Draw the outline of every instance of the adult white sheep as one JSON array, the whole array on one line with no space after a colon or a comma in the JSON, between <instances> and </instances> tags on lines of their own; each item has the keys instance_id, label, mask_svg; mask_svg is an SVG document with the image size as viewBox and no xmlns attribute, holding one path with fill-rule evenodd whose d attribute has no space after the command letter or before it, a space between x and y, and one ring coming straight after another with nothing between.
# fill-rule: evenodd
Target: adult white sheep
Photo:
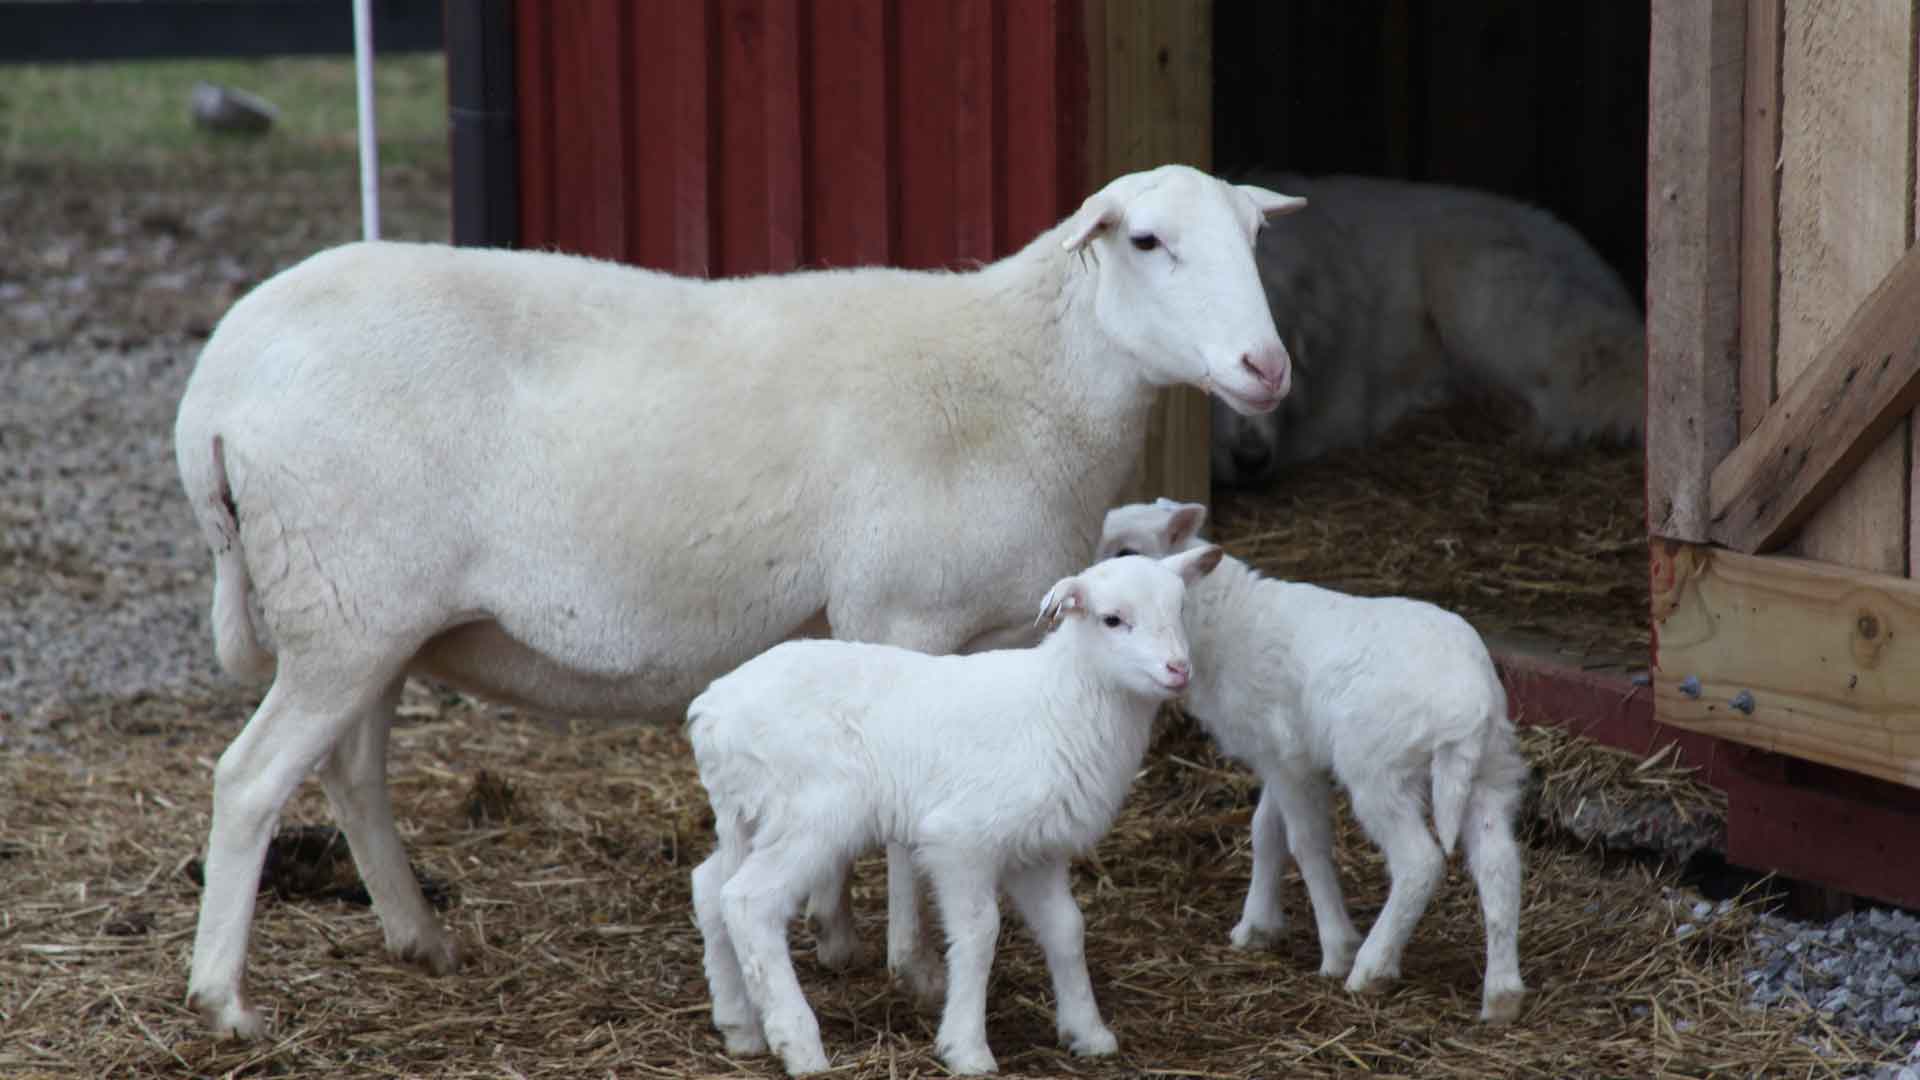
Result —
<instances>
[{"instance_id":1,"label":"adult white sheep","mask_svg":"<svg viewBox=\"0 0 1920 1080\"><path fill-rule=\"evenodd\" d=\"M1102 515L1130 477L1155 389L1178 382L1203 387L1252 412L1272 408L1289 390L1289 363L1260 290L1251 250L1264 216L1299 208L1300 200L1173 166L1117 179L1020 252L970 273L844 270L705 282L564 255L361 243L322 253L264 283L234 306L206 346L181 402L175 444L185 487L215 560L213 630L224 667L274 679L260 707L219 761L189 995L217 1031L255 1037L264 1024L242 988L257 877L278 809L316 765L395 954L446 972L458 953L421 896L394 825L384 775L389 726L404 677L418 672L531 711L613 717L674 715L716 675L804 629L941 653L1018 639L1032 596L1091 557ZM891 869L889 963L923 989L937 967L918 931L910 872Z\"/></svg>"},{"instance_id":2,"label":"adult white sheep","mask_svg":"<svg viewBox=\"0 0 1920 1080\"><path fill-rule=\"evenodd\" d=\"M1237 948L1270 941L1286 925L1277 890L1289 847L1307 886L1318 926L1324 976L1346 976L1351 992L1375 991L1399 976L1403 949L1445 871L1445 855L1463 845L1481 902L1488 944L1481 1019L1501 1023L1517 1017L1525 991L1517 964L1522 865L1511 825L1528 768L1516 749L1504 691L1483 641L1465 620L1430 604L1403 598L1359 598L1304 584L1267 579L1230 556L1189 595L1185 616L1196 671L1185 706L1228 754L1255 769L1264 784L1252 824L1254 867L1242 917L1230 938ZM1347 789L1355 816L1386 855L1391 881L1389 896L1363 944L1350 921L1331 856L1330 771ZM1161 501L1117 508L1107 515L1099 555L1162 555L1197 547L1204 506ZM1439 847L1427 825L1429 803Z\"/></svg>"},{"instance_id":3,"label":"adult white sheep","mask_svg":"<svg viewBox=\"0 0 1920 1080\"><path fill-rule=\"evenodd\" d=\"M1305 196L1312 206L1262 234L1255 256L1273 311L1285 313L1285 338L1295 365L1295 388L1282 408L1256 417L1214 408L1213 477L1218 484L1255 484L1286 466L1370 442L1412 411L1478 393L1509 407L1522 442L1549 450L1584 442L1621 443L1640 438L1645 404L1645 323L1638 305L1618 276L1578 233L1543 210L1482 191L1354 176L1302 177L1281 173L1271 180Z\"/></svg>"},{"instance_id":4,"label":"adult white sheep","mask_svg":"<svg viewBox=\"0 0 1920 1080\"><path fill-rule=\"evenodd\" d=\"M949 937L949 991L936 1042L941 1059L955 1073L993 1072L996 1063L985 1039L985 992L998 930L997 890L1003 884L1043 949L1053 979L1060 1041L1079 1055L1110 1055L1118 1046L1097 1010L1084 957L1082 918L1068 886L1068 859L1091 848L1109 829L1144 755L1155 713L1190 682L1188 645L1181 617L1185 588L1219 563L1221 550L1209 546L1160 560L1125 558L1104 562L1053 586L1042 602L1040 619L1063 624L1037 646L960 656L933 656L889 646L835 641L788 642L718 679L689 706L687 731L716 816L717 849L692 875L715 1021L731 1054L776 1051L792 1075L828 1069L815 1017L804 1000L787 948L787 925L804 897L840 877L847 863L881 842L906 847L932 881Z\"/></svg>"}]
</instances>

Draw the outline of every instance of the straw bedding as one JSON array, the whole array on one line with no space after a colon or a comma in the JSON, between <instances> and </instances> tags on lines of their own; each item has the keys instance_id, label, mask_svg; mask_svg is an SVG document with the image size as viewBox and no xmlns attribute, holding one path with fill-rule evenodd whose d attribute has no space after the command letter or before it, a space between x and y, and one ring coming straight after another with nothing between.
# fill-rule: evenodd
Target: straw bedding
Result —
<instances>
[{"instance_id":1,"label":"straw bedding","mask_svg":"<svg viewBox=\"0 0 1920 1080\"><path fill-rule=\"evenodd\" d=\"M0 946L0 1074L11 1076L346 1075L524 1076L777 1075L770 1060L729 1061L708 1023L698 935L689 916L688 873L710 846L709 814L681 733L668 727L593 728L570 733L415 685L394 735L392 782L403 835L468 953L462 972L435 980L384 958L377 922L325 842L330 819L316 783L303 786L281 821L285 846L256 914L250 989L271 1017L274 1040L257 1046L212 1042L183 1004L213 761L247 711L244 697L83 703L55 730L58 752L0 757ZM1522 970L1536 993L1519 1025L1491 1030L1475 1022L1482 942L1473 889L1457 864L1410 946L1402 985L1380 998L1358 999L1314 973L1318 956L1298 879L1287 886L1292 930L1277 952L1241 955L1225 945L1245 887L1252 785L1182 719L1169 716L1118 827L1076 873L1096 990L1123 1049L1114 1062L1080 1062L1053 1048L1049 984L1032 940L1007 917L990 1001L989 1036L1008 1073L1228 1077L1387 1074L1451 1077L1844 1075L1879 1051L1852 1036L1824 1031L1802 1011L1746 1009L1740 975L1753 910L1739 905L1677 939L1695 901L1667 862L1601 859L1552 825L1529 825ZM859 874L855 901L867 957L849 977L817 971L797 930L798 966L839 1071L857 1077L940 1073L930 1052L937 1016L919 1011L879 973L884 876L871 861ZM1656 797L1711 818L1715 799L1663 762L1638 763L1546 729L1529 729L1524 746L1546 780L1543 820L1579 799ZM1385 897L1380 857L1343 819L1339 860L1356 916L1365 925Z\"/></svg>"}]
</instances>

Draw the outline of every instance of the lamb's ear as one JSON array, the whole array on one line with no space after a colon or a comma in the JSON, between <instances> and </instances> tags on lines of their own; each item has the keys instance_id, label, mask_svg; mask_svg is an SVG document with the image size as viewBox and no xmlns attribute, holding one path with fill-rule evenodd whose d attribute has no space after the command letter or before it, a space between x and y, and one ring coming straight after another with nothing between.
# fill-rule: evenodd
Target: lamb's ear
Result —
<instances>
[{"instance_id":1,"label":"lamb's ear","mask_svg":"<svg viewBox=\"0 0 1920 1080\"><path fill-rule=\"evenodd\" d=\"M1256 207L1266 219L1294 213L1305 208L1308 204L1304 197L1287 195L1256 186L1243 184L1236 187L1251 198Z\"/></svg>"},{"instance_id":2,"label":"lamb's ear","mask_svg":"<svg viewBox=\"0 0 1920 1080\"><path fill-rule=\"evenodd\" d=\"M1217 545L1207 545L1162 559L1163 565L1178 574L1186 584L1190 586L1214 570L1223 557L1224 551Z\"/></svg>"},{"instance_id":3,"label":"lamb's ear","mask_svg":"<svg viewBox=\"0 0 1920 1080\"><path fill-rule=\"evenodd\" d=\"M1077 577L1070 577L1057 582L1043 599L1035 625L1052 626L1063 616L1084 614L1087 604L1086 585Z\"/></svg>"},{"instance_id":4,"label":"lamb's ear","mask_svg":"<svg viewBox=\"0 0 1920 1080\"><path fill-rule=\"evenodd\" d=\"M1118 202L1103 191L1089 196L1069 221L1067 236L1062 242L1063 249L1070 252L1077 251L1085 247L1096 234L1117 224L1121 219L1122 211Z\"/></svg>"},{"instance_id":5,"label":"lamb's ear","mask_svg":"<svg viewBox=\"0 0 1920 1080\"><path fill-rule=\"evenodd\" d=\"M1204 522L1207 510L1205 505L1196 503L1175 503L1171 505L1172 512L1165 527L1165 541L1167 550L1179 551L1189 539L1197 535Z\"/></svg>"}]
</instances>

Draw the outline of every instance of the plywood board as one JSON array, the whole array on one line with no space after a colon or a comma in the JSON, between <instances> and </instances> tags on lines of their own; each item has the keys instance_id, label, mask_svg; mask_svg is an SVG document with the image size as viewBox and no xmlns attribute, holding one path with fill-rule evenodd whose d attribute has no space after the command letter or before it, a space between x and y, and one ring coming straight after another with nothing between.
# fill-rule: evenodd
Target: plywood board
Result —
<instances>
[{"instance_id":1,"label":"plywood board","mask_svg":"<svg viewBox=\"0 0 1920 1080\"><path fill-rule=\"evenodd\" d=\"M1739 0L1654 0L1652 11L1650 70L1651 117L1647 238L1649 386L1647 444L1649 525L1655 535L1701 542L1708 536L1710 472L1738 440L1736 401L1739 378L1739 258L1746 5Z\"/></svg>"},{"instance_id":2,"label":"plywood board","mask_svg":"<svg viewBox=\"0 0 1920 1080\"><path fill-rule=\"evenodd\" d=\"M1118 175L1174 161L1209 170L1212 157L1212 2L1161 3L1156 0L1090 0L1088 27L1094 73L1089 83L1104 92L1104 105L1096 99L1091 163L1096 188ZM1210 428L1207 399L1199 392L1183 388L1164 392L1153 408L1147 445L1131 497L1165 497L1205 502L1210 498L1208 451Z\"/></svg>"},{"instance_id":3,"label":"plywood board","mask_svg":"<svg viewBox=\"0 0 1920 1080\"><path fill-rule=\"evenodd\" d=\"M1655 541L1653 561L1656 718L1661 722L1920 788L1920 582L1793 558L1748 556L1700 545Z\"/></svg>"},{"instance_id":4,"label":"plywood board","mask_svg":"<svg viewBox=\"0 0 1920 1080\"><path fill-rule=\"evenodd\" d=\"M1785 386L1814 360L1905 251L1913 206L1912 169L1914 9L1911 0L1789 0L1784 9L1781 81L1781 167L1779 196L1778 383ZM1888 435L1801 532L1795 551L1809 558L1875 571L1904 573L1907 561L1906 424Z\"/></svg>"}]
</instances>

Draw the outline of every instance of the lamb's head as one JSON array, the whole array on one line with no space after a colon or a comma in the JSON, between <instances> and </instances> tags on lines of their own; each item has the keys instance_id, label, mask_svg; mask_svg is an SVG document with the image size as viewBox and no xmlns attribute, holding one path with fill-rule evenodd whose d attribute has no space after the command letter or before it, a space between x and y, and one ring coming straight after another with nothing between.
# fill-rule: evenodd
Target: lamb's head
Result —
<instances>
[{"instance_id":1,"label":"lamb's head","mask_svg":"<svg viewBox=\"0 0 1920 1080\"><path fill-rule=\"evenodd\" d=\"M1182 503L1163 498L1150 503L1137 503L1115 508L1107 512L1095 556L1100 561L1131 556L1158 558L1189 551L1206 544L1198 535L1206 517L1206 506L1196 503Z\"/></svg>"},{"instance_id":2,"label":"lamb's head","mask_svg":"<svg viewBox=\"0 0 1920 1080\"><path fill-rule=\"evenodd\" d=\"M1064 225L1062 244L1069 251L1086 251L1093 262L1095 316L1117 350L1139 365L1145 378L1155 385L1189 384L1215 394L1240 414L1258 414L1272 410L1289 392L1291 364L1263 292L1252 250L1264 219L1302 209L1305 200L1248 185L1231 184L1185 166L1171 165L1120 177L1092 195Z\"/></svg>"},{"instance_id":3,"label":"lamb's head","mask_svg":"<svg viewBox=\"0 0 1920 1080\"><path fill-rule=\"evenodd\" d=\"M1074 644L1105 680L1138 696L1164 700L1183 692L1191 676L1190 655L1182 615L1186 587L1212 571L1223 554L1218 547L1204 546L1162 559L1131 557L1104 561L1054 585L1041 604L1040 621L1061 623L1060 633L1074 635Z\"/></svg>"}]
</instances>

